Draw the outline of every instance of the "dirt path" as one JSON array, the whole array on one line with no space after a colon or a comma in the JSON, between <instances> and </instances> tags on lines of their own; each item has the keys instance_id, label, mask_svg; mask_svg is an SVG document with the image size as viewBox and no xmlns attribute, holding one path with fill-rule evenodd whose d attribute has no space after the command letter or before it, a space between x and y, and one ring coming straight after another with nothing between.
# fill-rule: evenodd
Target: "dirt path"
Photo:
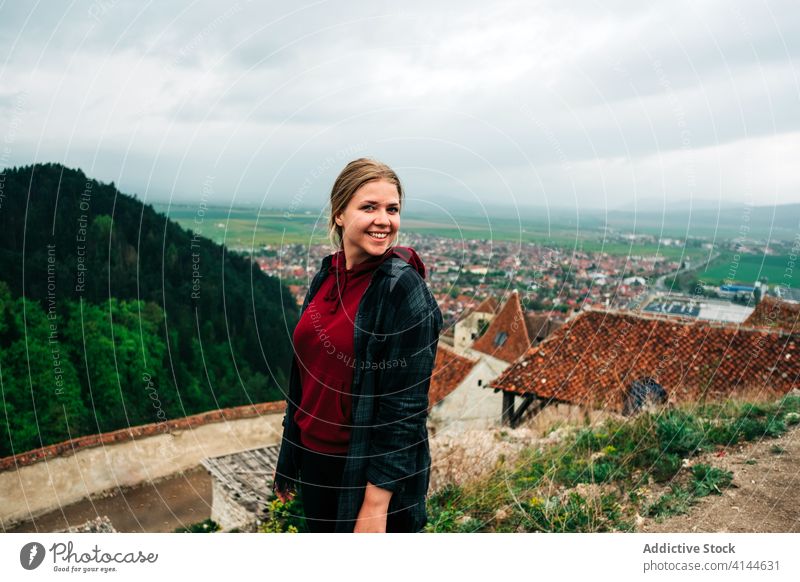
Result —
<instances>
[{"instance_id":1,"label":"dirt path","mask_svg":"<svg viewBox=\"0 0 800 582\"><path fill-rule=\"evenodd\" d=\"M121 490L110 496L92 499L86 499L43 515L7 531L10 532L51 532L82 524L99 516L107 515L117 532L172 532L176 528L193 524L211 516L211 479L205 468L199 467L181 474L175 475L159 481Z\"/></svg>"},{"instance_id":2,"label":"dirt path","mask_svg":"<svg viewBox=\"0 0 800 582\"><path fill-rule=\"evenodd\" d=\"M693 464L701 462L733 472L733 487L723 490L722 494L701 498L688 514L669 518L660 523L647 518L638 530L644 532L800 532L800 427L796 427L779 438L762 440L756 443L747 443L729 451L722 457L712 453L701 456L693 460Z\"/></svg>"}]
</instances>

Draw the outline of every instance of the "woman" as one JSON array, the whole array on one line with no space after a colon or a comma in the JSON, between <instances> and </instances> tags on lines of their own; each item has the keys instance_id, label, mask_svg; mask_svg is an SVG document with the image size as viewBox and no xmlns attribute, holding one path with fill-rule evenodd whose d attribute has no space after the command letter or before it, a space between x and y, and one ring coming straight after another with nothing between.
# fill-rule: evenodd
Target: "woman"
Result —
<instances>
[{"instance_id":1,"label":"woman","mask_svg":"<svg viewBox=\"0 0 800 582\"><path fill-rule=\"evenodd\" d=\"M443 317L425 281L425 267L413 248L393 246L398 236L403 189L394 170L375 160L359 159L349 163L335 181L331 194L330 228L332 241L340 250L324 259L308 290L293 337L295 356L292 366L282 442L273 489L285 501L300 487L308 528L313 532L417 532L426 524L425 501L429 480L430 462L426 424L429 384Z\"/></svg>"}]
</instances>

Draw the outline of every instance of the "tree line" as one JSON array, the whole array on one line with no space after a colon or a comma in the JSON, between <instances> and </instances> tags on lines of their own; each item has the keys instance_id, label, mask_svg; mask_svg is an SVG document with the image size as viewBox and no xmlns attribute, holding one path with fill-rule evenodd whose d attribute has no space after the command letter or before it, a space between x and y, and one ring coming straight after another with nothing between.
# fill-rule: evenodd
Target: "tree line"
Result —
<instances>
[{"instance_id":1,"label":"tree line","mask_svg":"<svg viewBox=\"0 0 800 582\"><path fill-rule=\"evenodd\" d=\"M0 376L5 420L0 438L0 457L74 437L193 414L211 409L283 399L292 353L290 336L298 317L298 308L291 294L279 281L262 273L250 258L231 253L226 247L186 230L133 197L120 193L113 184L104 184L59 164L41 164L6 170L2 176L3 197L0 212Z\"/></svg>"}]
</instances>

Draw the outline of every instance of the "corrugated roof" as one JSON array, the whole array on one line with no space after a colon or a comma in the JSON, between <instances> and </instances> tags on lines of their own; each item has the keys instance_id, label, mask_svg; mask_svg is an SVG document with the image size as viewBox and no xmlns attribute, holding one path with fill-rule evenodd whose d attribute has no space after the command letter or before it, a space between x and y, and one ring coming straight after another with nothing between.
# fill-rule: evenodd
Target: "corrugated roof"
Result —
<instances>
[{"instance_id":1,"label":"corrugated roof","mask_svg":"<svg viewBox=\"0 0 800 582\"><path fill-rule=\"evenodd\" d=\"M230 497L252 514L257 515L265 511L271 493L273 477L277 463L280 445L272 445L265 447L247 450L221 456L203 459L201 463L226 491Z\"/></svg>"},{"instance_id":2,"label":"corrugated roof","mask_svg":"<svg viewBox=\"0 0 800 582\"><path fill-rule=\"evenodd\" d=\"M621 411L626 391L633 381L647 377L655 379L668 392L671 402L696 401L704 394L711 398L729 396L737 391L787 393L797 383L800 372L799 336L701 321L685 321L610 311L593 310L582 313L566 323L538 346L531 348L521 360L506 370L491 386L520 394L534 393L537 397Z\"/></svg>"}]
</instances>

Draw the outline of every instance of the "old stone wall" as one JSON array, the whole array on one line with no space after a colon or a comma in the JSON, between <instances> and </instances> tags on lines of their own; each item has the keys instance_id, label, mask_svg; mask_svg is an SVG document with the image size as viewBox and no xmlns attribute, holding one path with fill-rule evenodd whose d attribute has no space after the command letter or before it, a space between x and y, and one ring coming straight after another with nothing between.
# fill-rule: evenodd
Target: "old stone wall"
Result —
<instances>
[{"instance_id":1,"label":"old stone wall","mask_svg":"<svg viewBox=\"0 0 800 582\"><path fill-rule=\"evenodd\" d=\"M91 496L123 486L130 486L159 479L197 466L203 458L227 454L241 450L280 443L285 402L272 402L213 411L175 420L78 438L0 460L0 524L5 530L17 523Z\"/></svg>"}]
</instances>

